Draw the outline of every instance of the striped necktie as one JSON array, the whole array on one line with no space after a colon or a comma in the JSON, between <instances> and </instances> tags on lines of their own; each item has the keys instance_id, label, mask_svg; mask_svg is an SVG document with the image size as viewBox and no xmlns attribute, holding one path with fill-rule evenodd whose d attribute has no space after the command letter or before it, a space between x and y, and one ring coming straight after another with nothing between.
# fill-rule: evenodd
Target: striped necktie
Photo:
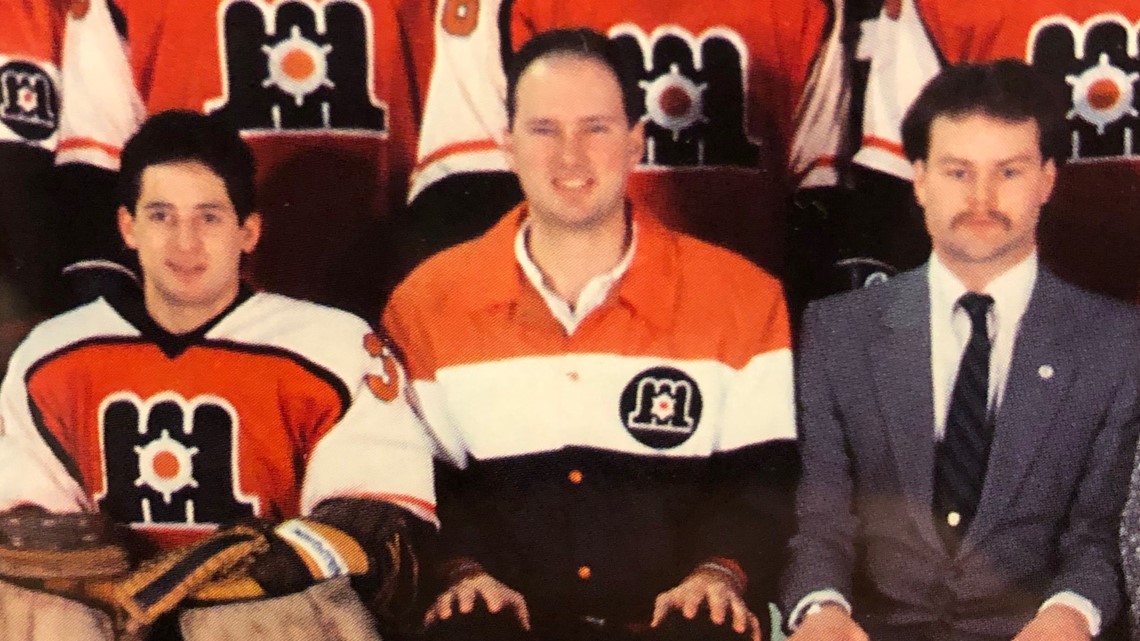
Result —
<instances>
[{"instance_id":1,"label":"striped necktie","mask_svg":"<svg viewBox=\"0 0 1140 641\"><path fill-rule=\"evenodd\" d=\"M937 447L934 484L934 517L948 546L954 550L975 516L981 498L992 434L992 426L988 409L989 367L991 348L987 325L987 314L993 303L991 296L969 292L957 301L970 317L972 328L970 338L962 357L951 396L943 440Z\"/></svg>"}]
</instances>

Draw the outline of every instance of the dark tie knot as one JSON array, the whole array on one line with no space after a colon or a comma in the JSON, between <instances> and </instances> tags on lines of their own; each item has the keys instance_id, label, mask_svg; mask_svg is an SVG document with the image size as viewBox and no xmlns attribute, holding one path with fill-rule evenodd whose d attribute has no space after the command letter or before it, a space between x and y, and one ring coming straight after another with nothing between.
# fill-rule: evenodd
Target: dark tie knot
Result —
<instances>
[{"instance_id":1,"label":"dark tie knot","mask_svg":"<svg viewBox=\"0 0 1140 641\"><path fill-rule=\"evenodd\" d=\"M966 312L970 318L974 329L978 330L986 327L986 316L994 301L991 296L972 292L968 292L959 299L958 303Z\"/></svg>"}]
</instances>

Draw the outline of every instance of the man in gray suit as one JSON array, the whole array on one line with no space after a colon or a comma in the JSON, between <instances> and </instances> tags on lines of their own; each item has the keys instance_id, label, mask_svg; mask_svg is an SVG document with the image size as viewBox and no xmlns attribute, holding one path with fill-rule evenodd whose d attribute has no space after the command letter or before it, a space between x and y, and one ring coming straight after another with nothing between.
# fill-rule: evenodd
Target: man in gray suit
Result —
<instances>
[{"instance_id":1,"label":"man in gray suit","mask_svg":"<svg viewBox=\"0 0 1140 641\"><path fill-rule=\"evenodd\" d=\"M1140 415L1140 328L1132 308L1077 289L1038 265L1035 228L1067 149L1061 104L1042 78L1022 62L1010 61L947 68L926 87L903 122L904 148L914 167L914 187L934 249L928 264L883 284L813 303L806 312L799 371L800 433L804 473L797 496L798 533L793 539L783 594L794 641L903 641L1077 640L1097 637L1119 614L1121 573L1116 538Z\"/></svg>"}]
</instances>

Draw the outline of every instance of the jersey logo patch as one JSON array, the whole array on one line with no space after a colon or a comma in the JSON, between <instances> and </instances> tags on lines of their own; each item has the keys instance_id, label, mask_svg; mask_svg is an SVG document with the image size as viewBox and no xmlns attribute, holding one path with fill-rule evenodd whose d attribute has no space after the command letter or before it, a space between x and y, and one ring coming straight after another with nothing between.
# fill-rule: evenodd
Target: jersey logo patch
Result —
<instances>
[{"instance_id":1,"label":"jersey logo patch","mask_svg":"<svg viewBox=\"0 0 1140 641\"><path fill-rule=\"evenodd\" d=\"M0 67L0 121L19 136L31 141L42 141L52 136L58 128L58 91L50 75L38 66L27 62L12 60Z\"/></svg>"},{"instance_id":2,"label":"jersey logo patch","mask_svg":"<svg viewBox=\"0 0 1140 641\"><path fill-rule=\"evenodd\" d=\"M1038 22L1031 31L1027 48L1027 58L1030 63L1066 84L1070 94L1070 108L1067 115L1071 145L1070 159L1074 161L1100 159L1135 155L1140 144L1136 137L1140 121L1137 82L1140 78L1140 41L1137 26L1118 14L1099 14L1080 24L1066 16L1050 16Z\"/></svg>"},{"instance_id":3,"label":"jersey logo patch","mask_svg":"<svg viewBox=\"0 0 1140 641\"><path fill-rule=\"evenodd\" d=\"M656 449L665 449L675 447L685 442L695 431L699 423L703 406L701 393L695 381L683 371L669 367L655 367L641 372L629 382L622 393L620 403L620 414L622 422L633 437L643 444Z\"/></svg>"},{"instance_id":4,"label":"jersey logo patch","mask_svg":"<svg viewBox=\"0 0 1140 641\"><path fill-rule=\"evenodd\" d=\"M746 135L747 47L737 33L725 28L712 28L696 36L676 25L658 27L649 36L635 24L619 24L610 29L609 36L623 56L642 71L639 83L644 110L641 119L645 123L646 149L643 165L674 167L738 166L756 168L759 156L759 146Z\"/></svg>"},{"instance_id":5,"label":"jersey logo patch","mask_svg":"<svg viewBox=\"0 0 1140 641\"><path fill-rule=\"evenodd\" d=\"M116 520L138 526L192 526L213 525L255 516L258 506L257 498L243 495L238 488L237 413L229 403L220 397L206 395L187 400L177 393L164 392L145 400L130 392L118 392L107 397L101 405L100 414L104 472L104 489L95 499Z\"/></svg>"},{"instance_id":6,"label":"jersey logo patch","mask_svg":"<svg viewBox=\"0 0 1140 641\"><path fill-rule=\"evenodd\" d=\"M224 96L205 102L206 113L219 113L243 131L286 130L333 130L326 133L346 133L384 137L387 133L387 104L376 97L374 86L374 49L371 11L366 3L356 0L333 0L319 4L310 0L289 0L271 6L256 0L233 0L220 4L218 13Z\"/></svg>"}]
</instances>

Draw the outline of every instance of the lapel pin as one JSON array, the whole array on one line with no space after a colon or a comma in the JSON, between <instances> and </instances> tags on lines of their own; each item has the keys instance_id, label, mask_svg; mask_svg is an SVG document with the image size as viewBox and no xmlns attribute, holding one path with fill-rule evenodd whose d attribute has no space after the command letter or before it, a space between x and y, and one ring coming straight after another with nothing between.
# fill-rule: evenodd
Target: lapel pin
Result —
<instances>
[{"instance_id":1,"label":"lapel pin","mask_svg":"<svg viewBox=\"0 0 1140 641\"><path fill-rule=\"evenodd\" d=\"M1055 372L1054 368L1050 365L1041 365L1038 369L1038 374L1041 379L1048 380L1052 378Z\"/></svg>"}]
</instances>

